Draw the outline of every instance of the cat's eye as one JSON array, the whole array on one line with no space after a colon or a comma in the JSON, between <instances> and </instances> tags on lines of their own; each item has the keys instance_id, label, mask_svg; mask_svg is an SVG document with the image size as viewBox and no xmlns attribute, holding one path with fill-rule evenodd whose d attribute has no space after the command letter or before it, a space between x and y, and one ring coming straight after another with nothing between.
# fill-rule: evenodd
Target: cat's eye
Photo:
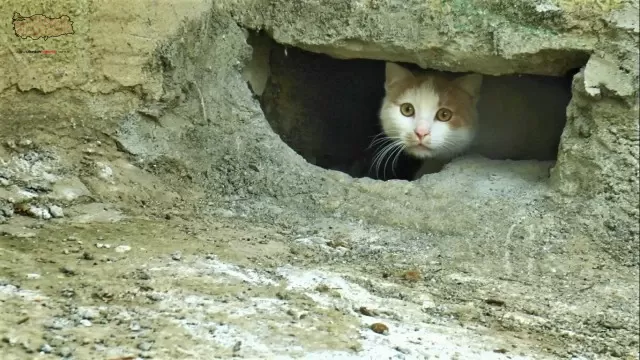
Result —
<instances>
[{"instance_id":1,"label":"cat's eye","mask_svg":"<svg viewBox=\"0 0 640 360\"><path fill-rule=\"evenodd\" d=\"M449 111L451 110L444 108L440 108L436 114L436 118L437 120L445 122L450 120L452 116L452 111Z\"/></svg>"},{"instance_id":2,"label":"cat's eye","mask_svg":"<svg viewBox=\"0 0 640 360\"><path fill-rule=\"evenodd\" d=\"M402 115L406 117L410 117L414 115L415 114L415 110L412 104L408 103L404 103L400 105L400 110Z\"/></svg>"}]
</instances>

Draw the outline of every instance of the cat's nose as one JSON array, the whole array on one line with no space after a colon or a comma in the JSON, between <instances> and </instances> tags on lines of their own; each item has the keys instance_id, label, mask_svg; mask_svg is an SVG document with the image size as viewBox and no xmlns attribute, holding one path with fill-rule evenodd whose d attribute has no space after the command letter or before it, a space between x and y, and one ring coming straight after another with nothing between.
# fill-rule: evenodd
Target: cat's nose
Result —
<instances>
[{"instance_id":1,"label":"cat's nose","mask_svg":"<svg viewBox=\"0 0 640 360\"><path fill-rule=\"evenodd\" d=\"M415 128L414 132L417 136L420 141L426 136L430 134L429 129L428 129L425 127L419 127Z\"/></svg>"}]
</instances>

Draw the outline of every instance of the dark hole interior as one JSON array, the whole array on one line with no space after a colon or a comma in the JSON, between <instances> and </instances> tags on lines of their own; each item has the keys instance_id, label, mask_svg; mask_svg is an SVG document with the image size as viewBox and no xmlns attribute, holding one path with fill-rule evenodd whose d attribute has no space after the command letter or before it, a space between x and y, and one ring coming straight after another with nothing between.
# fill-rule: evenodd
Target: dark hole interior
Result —
<instances>
[{"instance_id":1,"label":"dark hole interior","mask_svg":"<svg viewBox=\"0 0 640 360\"><path fill-rule=\"evenodd\" d=\"M263 89L257 94L268 122L281 139L309 162L323 168L341 171L355 177L368 177L381 180L398 179L412 180L422 162L402 153L397 158L387 157L378 170L370 165L379 147L371 146L372 141L382 130L379 123L378 112L384 94L385 62L365 59L342 60L319 54L283 46L270 42L268 48L262 39L262 52L254 43L254 67L263 66ZM479 136L485 138L484 143L477 144L468 151L493 159L528 160L555 160L561 133L566 121L566 108L571 96L570 87L574 71L563 77L553 77L528 75L484 76L483 91L478 106L481 126ZM412 70L420 70L417 66L410 64L400 64ZM435 161L433 172L440 170L443 164ZM456 77L463 74L439 73L449 77ZM262 53L262 62L255 60Z\"/></svg>"}]
</instances>

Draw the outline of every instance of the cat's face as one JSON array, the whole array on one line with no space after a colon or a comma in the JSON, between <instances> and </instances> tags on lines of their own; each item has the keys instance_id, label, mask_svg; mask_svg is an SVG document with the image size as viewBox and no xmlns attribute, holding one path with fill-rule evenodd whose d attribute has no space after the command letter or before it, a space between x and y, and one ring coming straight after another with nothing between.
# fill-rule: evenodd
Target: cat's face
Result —
<instances>
[{"instance_id":1,"label":"cat's face","mask_svg":"<svg viewBox=\"0 0 640 360\"><path fill-rule=\"evenodd\" d=\"M385 97L380 110L380 117L384 133L393 141L401 143L408 154L417 158L427 158L436 157L443 158L452 157L466 149L471 143L475 133L477 118L476 104L483 76L476 74L466 75L450 81L445 79L426 76L418 77L405 68L393 63L386 63Z\"/></svg>"}]
</instances>

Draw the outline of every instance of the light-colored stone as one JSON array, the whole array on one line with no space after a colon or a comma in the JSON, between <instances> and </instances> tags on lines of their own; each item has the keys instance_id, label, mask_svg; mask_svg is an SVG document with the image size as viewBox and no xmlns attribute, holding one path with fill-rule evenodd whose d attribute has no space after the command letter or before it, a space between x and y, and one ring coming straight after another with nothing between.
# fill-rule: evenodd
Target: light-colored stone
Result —
<instances>
[{"instance_id":1,"label":"light-colored stone","mask_svg":"<svg viewBox=\"0 0 640 360\"><path fill-rule=\"evenodd\" d=\"M50 213L52 217L56 218L60 218L64 217L64 212L62 208L62 207L55 205L52 205L48 206L49 213Z\"/></svg>"}]
</instances>

